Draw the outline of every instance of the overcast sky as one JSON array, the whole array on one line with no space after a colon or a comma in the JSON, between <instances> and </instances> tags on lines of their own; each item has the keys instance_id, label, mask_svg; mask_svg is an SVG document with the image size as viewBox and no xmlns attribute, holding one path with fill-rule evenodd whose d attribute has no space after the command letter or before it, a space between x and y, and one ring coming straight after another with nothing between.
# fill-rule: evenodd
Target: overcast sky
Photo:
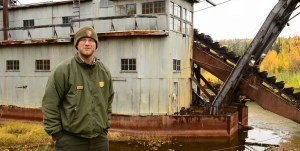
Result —
<instances>
[{"instance_id":1,"label":"overcast sky","mask_svg":"<svg viewBox=\"0 0 300 151\"><path fill-rule=\"evenodd\" d=\"M248 38L254 38L254 37L262 25L268 15L272 9L276 4L279 0L209 0L219 5L213 7L208 3L204 0L199 3L195 4L194 13L194 28L198 29L199 33L204 33L209 35L215 40L227 39ZM300 15L299 15L289 22L290 26L286 26L280 35L282 37L288 37L296 35L294 34L300 35ZM43 1L53 1L51 0L18 0L22 3L34 2ZM294 14L300 12L300 8L293 13Z\"/></svg>"},{"instance_id":2,"label":"overcast sky","mask_svg":"<svg viewBox=\"0 0 300 151\"><path fill-rule=\"evenodd\" d=\"M277 4L278 0L210 0L216 4L221 4L214 7L208 3L204 1L199 3L195 5L194 11L194 28L198 29L200 33L202 32L211 36L215 40L225 39L246 38L254 38L256 34L264 22L273 7ZM300 35L300 15L299 15L293 19L289 22L290 26L286 26L282 32L279 36L283 37L287 37L295 35L295 34ZM299 9L294 12L292 16L300 11Z\"/></svg>"}]
</instances>

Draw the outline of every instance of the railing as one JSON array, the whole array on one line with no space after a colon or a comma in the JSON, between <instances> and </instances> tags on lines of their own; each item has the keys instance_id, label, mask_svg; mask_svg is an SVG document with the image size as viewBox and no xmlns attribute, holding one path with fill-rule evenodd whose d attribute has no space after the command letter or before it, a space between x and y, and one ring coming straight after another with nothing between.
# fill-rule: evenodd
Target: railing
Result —
<instances>
[{"instance_id":1,"label":"railing","mask_svg":"<svg viewBox=\"0 0 300 151\"><path fill-rule=\"evenodd\" d=\"M131 31L136 30L152 31L157 30L168 30L167 21L167 15L162 15L158 16L154 15L137 15L131 16L128 15L124 16L99 17L95 18L73 19L70 23L62 24L41 25L26 27L11 27L6 29L7 33L8 31L8 40L23 40L30 39L53 38L70 38L70 35L74 33L75 30L79 28L76 23L80 23L81 26L88 25L92 26L95 30L98 33L121 32ZM4 31L5 29L1 28L0 31ZM0 41L4 41L1 38Z\"/></svg>"}]
</instances>

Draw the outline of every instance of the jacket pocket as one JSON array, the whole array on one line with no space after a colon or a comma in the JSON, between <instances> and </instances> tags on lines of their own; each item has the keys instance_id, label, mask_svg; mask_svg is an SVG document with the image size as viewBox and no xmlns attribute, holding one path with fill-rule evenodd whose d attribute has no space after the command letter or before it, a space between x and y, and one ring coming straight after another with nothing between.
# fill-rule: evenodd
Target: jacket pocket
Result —
<instances>
[{"instance_id":1,"label":"jacket pocket","mask_svg":"<svg viewBox=\"0 0 300 151\"><path fill-rule=\"evenodd\" d=\"M63 108L65 115L65 119L61 119L66 121L65 126L69 127L74 120L75 120L78 113L78 104L79 98L77 97L80 97L80 92L76 92L72 93L69 93L67 94L65 99L63 103Z\"/></svg>"}]
</instances>

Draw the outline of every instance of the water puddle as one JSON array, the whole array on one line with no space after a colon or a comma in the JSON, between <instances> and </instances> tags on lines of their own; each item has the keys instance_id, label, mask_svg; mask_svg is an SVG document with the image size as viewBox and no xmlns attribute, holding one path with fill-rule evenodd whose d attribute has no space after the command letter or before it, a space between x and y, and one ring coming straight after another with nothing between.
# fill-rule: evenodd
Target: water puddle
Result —
<instances>
[{"instance_id":1,"label":"water puddle","mask_svg":"<svg viewBox=\"0 0 300 151\"><path fill-rule=\"evenodd\" d=\"M126 142L110 142L110 151L170 151L264 151L272 147L278 147L280 143L286 134L278 134L271 130L259 129L260 128L255 128L247 132L242 132L232 139L174 139L166 141L160 141L162 142L157 141L149 142L142 141ZM39 151L54 151L54 148L44 146L39 148L33 149Z\"/></svg>"},{"instance_id":2,"label":"water puddle","mask_svg":"<svg viewBox=\"0 0 300 151\"><path fill-rule=\"evenodd\" d=\"M259 129L260 128L256 128L252 130L251 129L248 133L248 137L245 140L245 145L244 143L245 148L251 151L251 150L258 151L262 150L262 151L266 150L271 147L279 147L279 145L282 140L286 135L284 134L278 134L273 131L269 130Z\"/></svg>"},{"instance_id":3,"label":"water puddle","mask_svg":"<svg viewBox=\"0 0 300 151\"><path fill-rule=\"evenodd\" d=\"M265 130L256 128L247 132L239 133L235 138L231 140L223 139L180 139L172 140L171 142L163 144L157 144L152 146L148 146L142 143L122 142L124 143L112 142L110 143L111 147L111 151L147 151L151 150L166 151L263 151L268 149L271 147L278 147L284 135L279 134L279 135L270 130Z\"/></svg>"}]
</instances>

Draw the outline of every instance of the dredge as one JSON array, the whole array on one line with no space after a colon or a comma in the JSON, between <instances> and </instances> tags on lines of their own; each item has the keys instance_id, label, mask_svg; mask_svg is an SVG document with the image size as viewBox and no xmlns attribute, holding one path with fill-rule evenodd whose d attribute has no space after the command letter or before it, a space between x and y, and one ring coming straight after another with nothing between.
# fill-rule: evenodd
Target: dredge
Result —
<instances>
[{"instance_id":1,"label":"dredge","mask_svg":"<svg viewBox=\"0 0 300 151\"><path fill-rule=\"evenodd\" d=\"M272 10L256 36L243 56L238 56L233 52L213 41L211 37L192 29L192 17L193 4L201 1L194 0L134 1L78 0L36 4L20 6L15 4L16 1L10 1L10 8L7 0L4 0L2 9L3 19L1 49L1 60L6 61L6 70L3 62L0 70L1 118L12 118L36 120L42 120L40 102L46 80L53 66L65 58L73 55L72 46L72 38L74 30L84 24L92 25L98 33L100 41L100 51L97 55L112 71L116 96L113 106L113 114L111 126L111 131L135 135L150 135L178 137L230 137L235 135L239 128L245 128L248 123L248 109L245 103L249 100L254 101L265 109L294 121L300 124L300 92L294 93L294 88L286 88L283 81L277 81L275 77L268 77L267 71L259 71L259 64L275 40L288 21L299 2L298 0L280 0ZM41 10L53 14L48 21L46 17L40 17L39 21L50 22L50 24L34 25L34 19L23 20L24 27L8 27L8 9L13 15L15 20L11 21L17 25L21 13L34 15ZM223 81L224 85L218 90L201 74L200 69L204 69ZM24 73L18 61L24 61L32 57L36 59L35 63L36 67L35 72L31 73L28 68ZM61 10L66 10L67 16L62 16ZM62 23L57 23L58 18L64 18ZM12 37L23 37L23 40L17 40ZM52 35L46 38L40 35ZM13 85L21 81L22 85ZM15 54L15 58L6 60L11 57ZM201 80L205 85L200 85ZM31 38L35 36L39 38Z\"/></svg>"}]
</instances>

